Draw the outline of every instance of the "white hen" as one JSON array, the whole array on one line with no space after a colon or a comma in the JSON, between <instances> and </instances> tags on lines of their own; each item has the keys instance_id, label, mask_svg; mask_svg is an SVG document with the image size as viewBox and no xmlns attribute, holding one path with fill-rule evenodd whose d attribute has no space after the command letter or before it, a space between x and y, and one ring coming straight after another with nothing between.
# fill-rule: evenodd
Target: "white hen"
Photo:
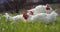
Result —
<instances>
[{"instance_id":1,"label":"white hen","mask_svg":"<svg viewBox=\"0 0 60 32\"><path fill-rule=\"evenodd\" d=\"M35 14L44 13L49 13L47 14L51 13L52 9L53 10L50 6L51 5L48 4L44 5L39 5L32 9L26 11L28 11L28 12L32 11L34 14L35 16Z\"/></svg>"},{"instance_id":2,"label":"white hen","mask_svg":"<svg viewBox=\"0 0 60 32\"><path fill-rule=\"evenodd\" d=\"M12 21L18 21L19 19L23 20L23 15L11 16L7 13L5 13L5 16L7 20Z\"/></svg>"},{"instance_id":3,"label":"white hen","mask_svg":"<svg viewBox=\"0 0 60 32\"><path fill-rule=\"evenodd\" d=\"M27 12L28 19L27 17L27 21L31 22L38 21L42 22L47 24L55 21L56 19L57 13L54 11L53 11L49 14L45 13L35 14L37 15L32 15L28 13Z\"/></svg>"}]
</instances>

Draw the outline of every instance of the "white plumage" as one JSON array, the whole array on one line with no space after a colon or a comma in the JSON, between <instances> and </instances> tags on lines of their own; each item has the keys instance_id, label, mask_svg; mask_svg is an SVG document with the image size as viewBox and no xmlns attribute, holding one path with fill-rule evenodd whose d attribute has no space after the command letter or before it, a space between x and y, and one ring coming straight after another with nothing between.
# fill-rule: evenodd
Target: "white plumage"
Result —
<instances>
[{"instance_id":1,"label":"white plumage","mask_svg":"<svg viewBox=\"0 0 60 32\"><path fill-rule=\"evenodd\" d=\"M37 15L30 15L28 12L27 15L29 16L27 20L27 21L31 22L38 21L48 24L48 23L55 22L57 14L55 11L53 11L49 14L45 13L35 14Z\"/></svg>"},{"instance_id":2,"label":"white plumage","mask_svg":"<svg viewBox=\"0 0 60 32\"><path fill-rule=\"evenodd\" d=\"M47 14L51 13L52 9L53 10L50 6L51 5L45 4L47 5L39 5L32 9L26 11L29 11L27 12L31 11L35 14L33 15L37 14L42 13L49 13Z\"/></svg>"},{"instance_id":3,"label":"white plumage","mask_svg":"<svg viewBox=\"0 0 60 32\"><path fill-rule=\"evenodd\" d=\"M5 16L7 20L12 21L18 21L19 19L23 20L23 15L11 16L7 13L5 13Z\"/></svg>"},{"instance_id":4,"label":"white plumage","mask_svg":"<svg viewBox=\"0 0 60 32\"><path fill-rule=\"evenodd\" d=\"M6 20L9 19L10 15L8 13L4 13L6 14L2 16L6 17Z\"/></svg>"}]
</instances>

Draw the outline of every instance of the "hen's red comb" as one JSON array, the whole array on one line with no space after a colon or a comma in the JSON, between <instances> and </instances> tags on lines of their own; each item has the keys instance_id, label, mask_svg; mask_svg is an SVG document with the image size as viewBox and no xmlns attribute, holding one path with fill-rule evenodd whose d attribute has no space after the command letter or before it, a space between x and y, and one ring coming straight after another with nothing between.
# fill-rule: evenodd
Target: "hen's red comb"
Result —
<instances>
[{"instance_id":1,"label":"hen's red comb","mask_svg":"<svg viewBox=\"0 0 60 32\"><path fill-rule=\"evenodd\" d=\"M48 4L45 5L48 7L50 7L50 5Z\"/></svg>"},{"instance_id":2,"label":"hen's red comb","mask_svg":"<svg viewBox=\"0 0 60 32\"><path fill-rule=\"evenodd\" d=\"M50 5L48 4L46 4L46 10L50 10Z\"/></svg>"},{"instance_id":3,"label":"hen's red comb","mask_svg":"<svg viewBox=\"0 0 60 32\"><path fill-rule=\"evenodd\" d=\"M23 13L23 17L26 21L28 17L27 12L25 12Z\"/></svg>"},{"instance_id":4,"label":"hen's red comb","mask_svg":"<svg viewBox=\"0 0 60 32\"><path fill-rule=\"evenodd\" d=\"M35 14L31 11L29 11L31 15Z\"/></svg>"}]
</instances>

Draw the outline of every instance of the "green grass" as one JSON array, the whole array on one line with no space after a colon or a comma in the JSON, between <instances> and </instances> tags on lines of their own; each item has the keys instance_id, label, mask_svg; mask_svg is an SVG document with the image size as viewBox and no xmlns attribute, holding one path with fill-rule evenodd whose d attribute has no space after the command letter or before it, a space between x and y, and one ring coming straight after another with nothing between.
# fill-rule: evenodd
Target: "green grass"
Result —
<instances>
[{"instance_id":1,"label":"green grass","mask_svg":"<svg viewBox=\"0 0 60 32\"><path fill-rule=\"evenodd\" d=\"M25 23L21 20L20 20L17 22L16 23L12 21L6 21L6 19L4 17L0 16L1 17L0 22L0 32L60 32L60 17L57 17L57 19L55 23L51 24L48 25L37 22L33 23L29 23L27 22Z\"/></svg>"}]
</instances>

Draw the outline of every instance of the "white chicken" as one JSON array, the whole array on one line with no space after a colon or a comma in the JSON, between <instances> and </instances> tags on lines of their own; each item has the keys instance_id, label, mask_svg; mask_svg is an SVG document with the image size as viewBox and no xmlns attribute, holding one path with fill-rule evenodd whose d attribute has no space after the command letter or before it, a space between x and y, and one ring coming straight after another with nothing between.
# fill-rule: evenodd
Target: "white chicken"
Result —
<instances>
[{"instance_id":1,"label":"white chicken","mask_svg":"<svg viewBox=\"0 0 60 32\"><path fill-rule=\"evenodd\" d=\"M34 14L35 16L35 14L44 13L49 13L47 14L51 13L52 9L53 10L50 6L51 5L48 4L44 5L39 5L32 9L26 11L28 11L28 12L32 11Z\"/></svg>"},{"instance_id":2,"label":"white chicken","mask_svg":"<svg viewBox=\"0 0 60 32\"><path fill-rule=\"evenodd\" d=\"M44 13L42 13L34 15L28 14L30 13L24 14L27 16L25 17L23 18L27 20L25 21L31 22L38 21L48 24L54 22L55 22L56 18L56 17L58 14L54 11L53 10L50 14Z\"/></svg>"},{"instance_id":3,"label":"white chicken","mask_svg":"<svg viewBox=\"0 0 60 32\"><path fill-rule=\"evenodd\" d=\"M15 21L15 22L19 20L19 19L23 20L23 15L11 16L7 13L5 13L5 16L7 20L11 21Z\"/></svg>"}]
</instances>

